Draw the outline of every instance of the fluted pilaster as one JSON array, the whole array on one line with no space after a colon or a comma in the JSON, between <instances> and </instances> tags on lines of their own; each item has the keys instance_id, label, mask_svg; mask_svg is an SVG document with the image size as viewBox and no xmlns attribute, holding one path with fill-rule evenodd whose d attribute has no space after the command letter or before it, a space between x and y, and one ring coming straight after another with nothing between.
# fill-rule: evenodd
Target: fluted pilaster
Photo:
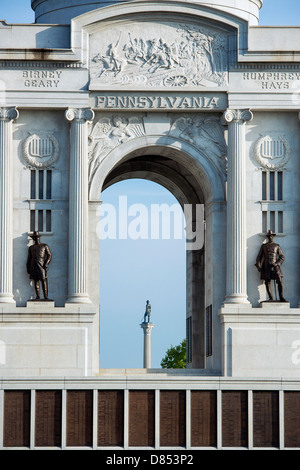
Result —
<instances>
[{"instance_id":1,"label":"fluted pilaster","mask_svg":"<svg viewBox=\"0 0 300 470\"><path fill-rule=\"evenodd\" d=\"M227 279L226 298L225 303L249 304L247 296L247 266L246 243L246 166L245 143L245 124L252 120L253 116L250 110L227 110L223 116L224 124L228 124L228 172L227 195Z\"/></svg>"},{"instance_id":2,"label":"fluted pilaster","mask_svg":"<svg viewBox=\"0 0 300 470\"><path fill-rule=\"evenodd\" d=\"M16 108L12 107L1 107L0 110L0 235L0 303L13 303L13 248L12 233L13 229L12 224L12 165L13 157L12 153L13 149L12 134L12 122L17 119L19 114Z\"/></svg>"},{"instance_id":3,"label":"fluted pilaster","mask_svg":"<svg viewBox=\"0 0 300 470\"><path fill-rule=\"evenodd\" d=\"M65 114L66 119L71 122L70 141L71 149L70 153L69 198L69 271L68 294L67 302L78 303L91 303L87 291L87 256L88 252L87 248L88 240L88 137L87 122L94 119L94 112L90 109L80 109L68 109Z\"/></svg>"}]
</instances>

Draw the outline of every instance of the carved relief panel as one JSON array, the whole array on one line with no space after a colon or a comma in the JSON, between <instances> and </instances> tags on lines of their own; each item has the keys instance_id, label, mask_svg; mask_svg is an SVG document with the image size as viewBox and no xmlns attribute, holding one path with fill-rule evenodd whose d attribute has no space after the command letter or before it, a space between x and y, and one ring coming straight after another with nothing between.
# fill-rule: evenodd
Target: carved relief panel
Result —
<instances>
[{"instance_id":1,"label":"carved relief panel","mask_svg":"<svg viewBox=\"0 0 300 470\"><path fill-rule=\"evenodd\" d=\"M167 22L162 24L141 21L136 23L112 25L104 31L92 34L90 42L90 57L91 89L101 89L110 87L129 88L133 86L137 89L158 88L165 89L190 88L194 87L219 89L228 86L228 76L227 37L226 33L204 26Z\"/></svg>"},{"instance_id":2,"label":"carved relief panel","mask_svg":"<svg viewBox=\"0 0 300 470\"><path fill-rule=\"evenodd\" d=\"M210 116L203 114L192 114L172 118L169 134L173 136L187 141L193 145L215 165L220 173L225 176L227 171L227 145L224 136L224 130L220 122L220 118L210 115Z\"/></svg>"},{"instance_id":3,"label":"carved relief panel","mask_svg":"<svg viewBox=\"0 0 300 470\"><path fill-rule=\"evenodd\" d=\"M97 170L100 165L114 148L130 139L131 139L145 135L144 125L142 117L129 114L114 114L110 116L101 115L95 121L92 126L89 136L89 184L90 184Z\"/></svg>"},{"instance_id":4,"label":"carved relief panel","mask_svg":"<svg viewBox=\"0 0 300 470\"><path fill-rule=\"evenodd\" d=\"M170 115L164 115L164 123L169 122L162 134L170 137L178 142L185 141L196 148L208 160L216 167L218 172L226 179L227 169L227 145L224 136L224 128L221 124L220 118L216 115L209 115L205 113L197 113L177 114ZM140 138L146 135L145 124L145 115L141 113L125 113L115 114L99 113L94 121L90 124L89 139L89 185L91 185L96 173L101 165L109 156L113 150L129 140ZM152 130L153 134L157 134L157 130L154 126Z\"/></svg>"}]
</instances>

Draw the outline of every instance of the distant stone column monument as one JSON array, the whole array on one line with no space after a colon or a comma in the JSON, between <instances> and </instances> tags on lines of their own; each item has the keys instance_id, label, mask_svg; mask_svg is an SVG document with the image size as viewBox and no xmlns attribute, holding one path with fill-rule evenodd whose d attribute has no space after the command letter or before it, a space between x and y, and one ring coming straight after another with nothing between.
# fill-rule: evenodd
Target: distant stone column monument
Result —
<instances>
[{"instance_id":1,"label":"distant stone column monument","mask_svg":"<svg viewBox=\"0 0 300 470\"><path fill-rule=\"evenodd\" d=\"M154 324L150 322L151 310L151 306L149 300L147 300L146 304L146 308L144 316L144 320L141 324L141 328L143 329L144 333L144 349L143 364L143 368L151 368L151 333L152 329L154 326Z\"/></svg>"}]
</instances>

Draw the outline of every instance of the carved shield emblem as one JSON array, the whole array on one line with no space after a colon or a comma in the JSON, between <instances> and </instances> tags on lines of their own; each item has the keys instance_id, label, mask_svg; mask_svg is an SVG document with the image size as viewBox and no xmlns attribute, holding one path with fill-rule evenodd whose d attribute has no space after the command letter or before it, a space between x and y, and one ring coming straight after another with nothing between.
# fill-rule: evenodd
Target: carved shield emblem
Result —
<instances>
[{"instance_id":1,"label":"carved shield emblem","mask_svg":"<svg viewBox=\"0 0 300 470\"><path fill-rule=\"evenodd\" d=\"M52 134L40 133L33 133L28 136L24 141L23 150L24 158L29 165L38 168L46 168L52 166L58 158L59 154L59 145L56 139Z\"/></svg>"},{"instance_id":2,"label":"carved shield emblem","mask_svg":"<svg viewBox=\"0 0 300 470\"><path fill-rule=\"evenodd\" d=\"M290 157L290 148L288 142L282 136L270 135L266 135L258 140L255 146L255 157L258 163L263 167L272 170L278 169L284 167L287 163Z\"/></svg>"}]
</instances>

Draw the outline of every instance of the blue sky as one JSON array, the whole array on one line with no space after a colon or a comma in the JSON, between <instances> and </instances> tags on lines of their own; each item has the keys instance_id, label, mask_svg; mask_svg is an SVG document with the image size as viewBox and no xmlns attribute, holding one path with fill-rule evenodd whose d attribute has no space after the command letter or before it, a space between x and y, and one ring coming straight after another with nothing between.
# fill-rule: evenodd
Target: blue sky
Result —
<instances>
[{"instance_id":1,"label":"blue sky","mask_svg":"<svg viewBox=\"0 0 300 470\"><path fill-rule=\"evenodd\" d=\"M260 16L260 25L299 25L300 21L300 4L299 0L285 0L283 3L282 0L264 0L264 4ZM31 0L0 0L0 19L5 19L8 23L29 22L34 22L34 14L31 9Z\"/></svg>"},{"instance_id":2,"label":"blue sky","mask_svg":"<svg viewBox=\"0 0 300 470\"><path fill-rule=\"evenodd\" d=\"M141 368L143 363L143 334L140 326L145 309L146 300L150 300L152 307L152 320L155 326L152 332L152 367L160 367L160 362L170 345L177 345L185 336L185 249L184 240L102 240L101 245L101 274L100 303L101 307L100 322L101 326L100 341L100 368ZM176 202L172 195L157 184L143 180L132 180L114 185L103 193L103 202L118 206L119 196L128 195L128 205L139 203L147 206L164 203L171 205ZM264 0L264 5L261 11L260 25L300 25L300 0L285 0L284 7L282 0ZM0 0L0 18L10 23L29 23L34 21L34 15L30 6L30 0Z\"/></svg>"}]
</instances>

